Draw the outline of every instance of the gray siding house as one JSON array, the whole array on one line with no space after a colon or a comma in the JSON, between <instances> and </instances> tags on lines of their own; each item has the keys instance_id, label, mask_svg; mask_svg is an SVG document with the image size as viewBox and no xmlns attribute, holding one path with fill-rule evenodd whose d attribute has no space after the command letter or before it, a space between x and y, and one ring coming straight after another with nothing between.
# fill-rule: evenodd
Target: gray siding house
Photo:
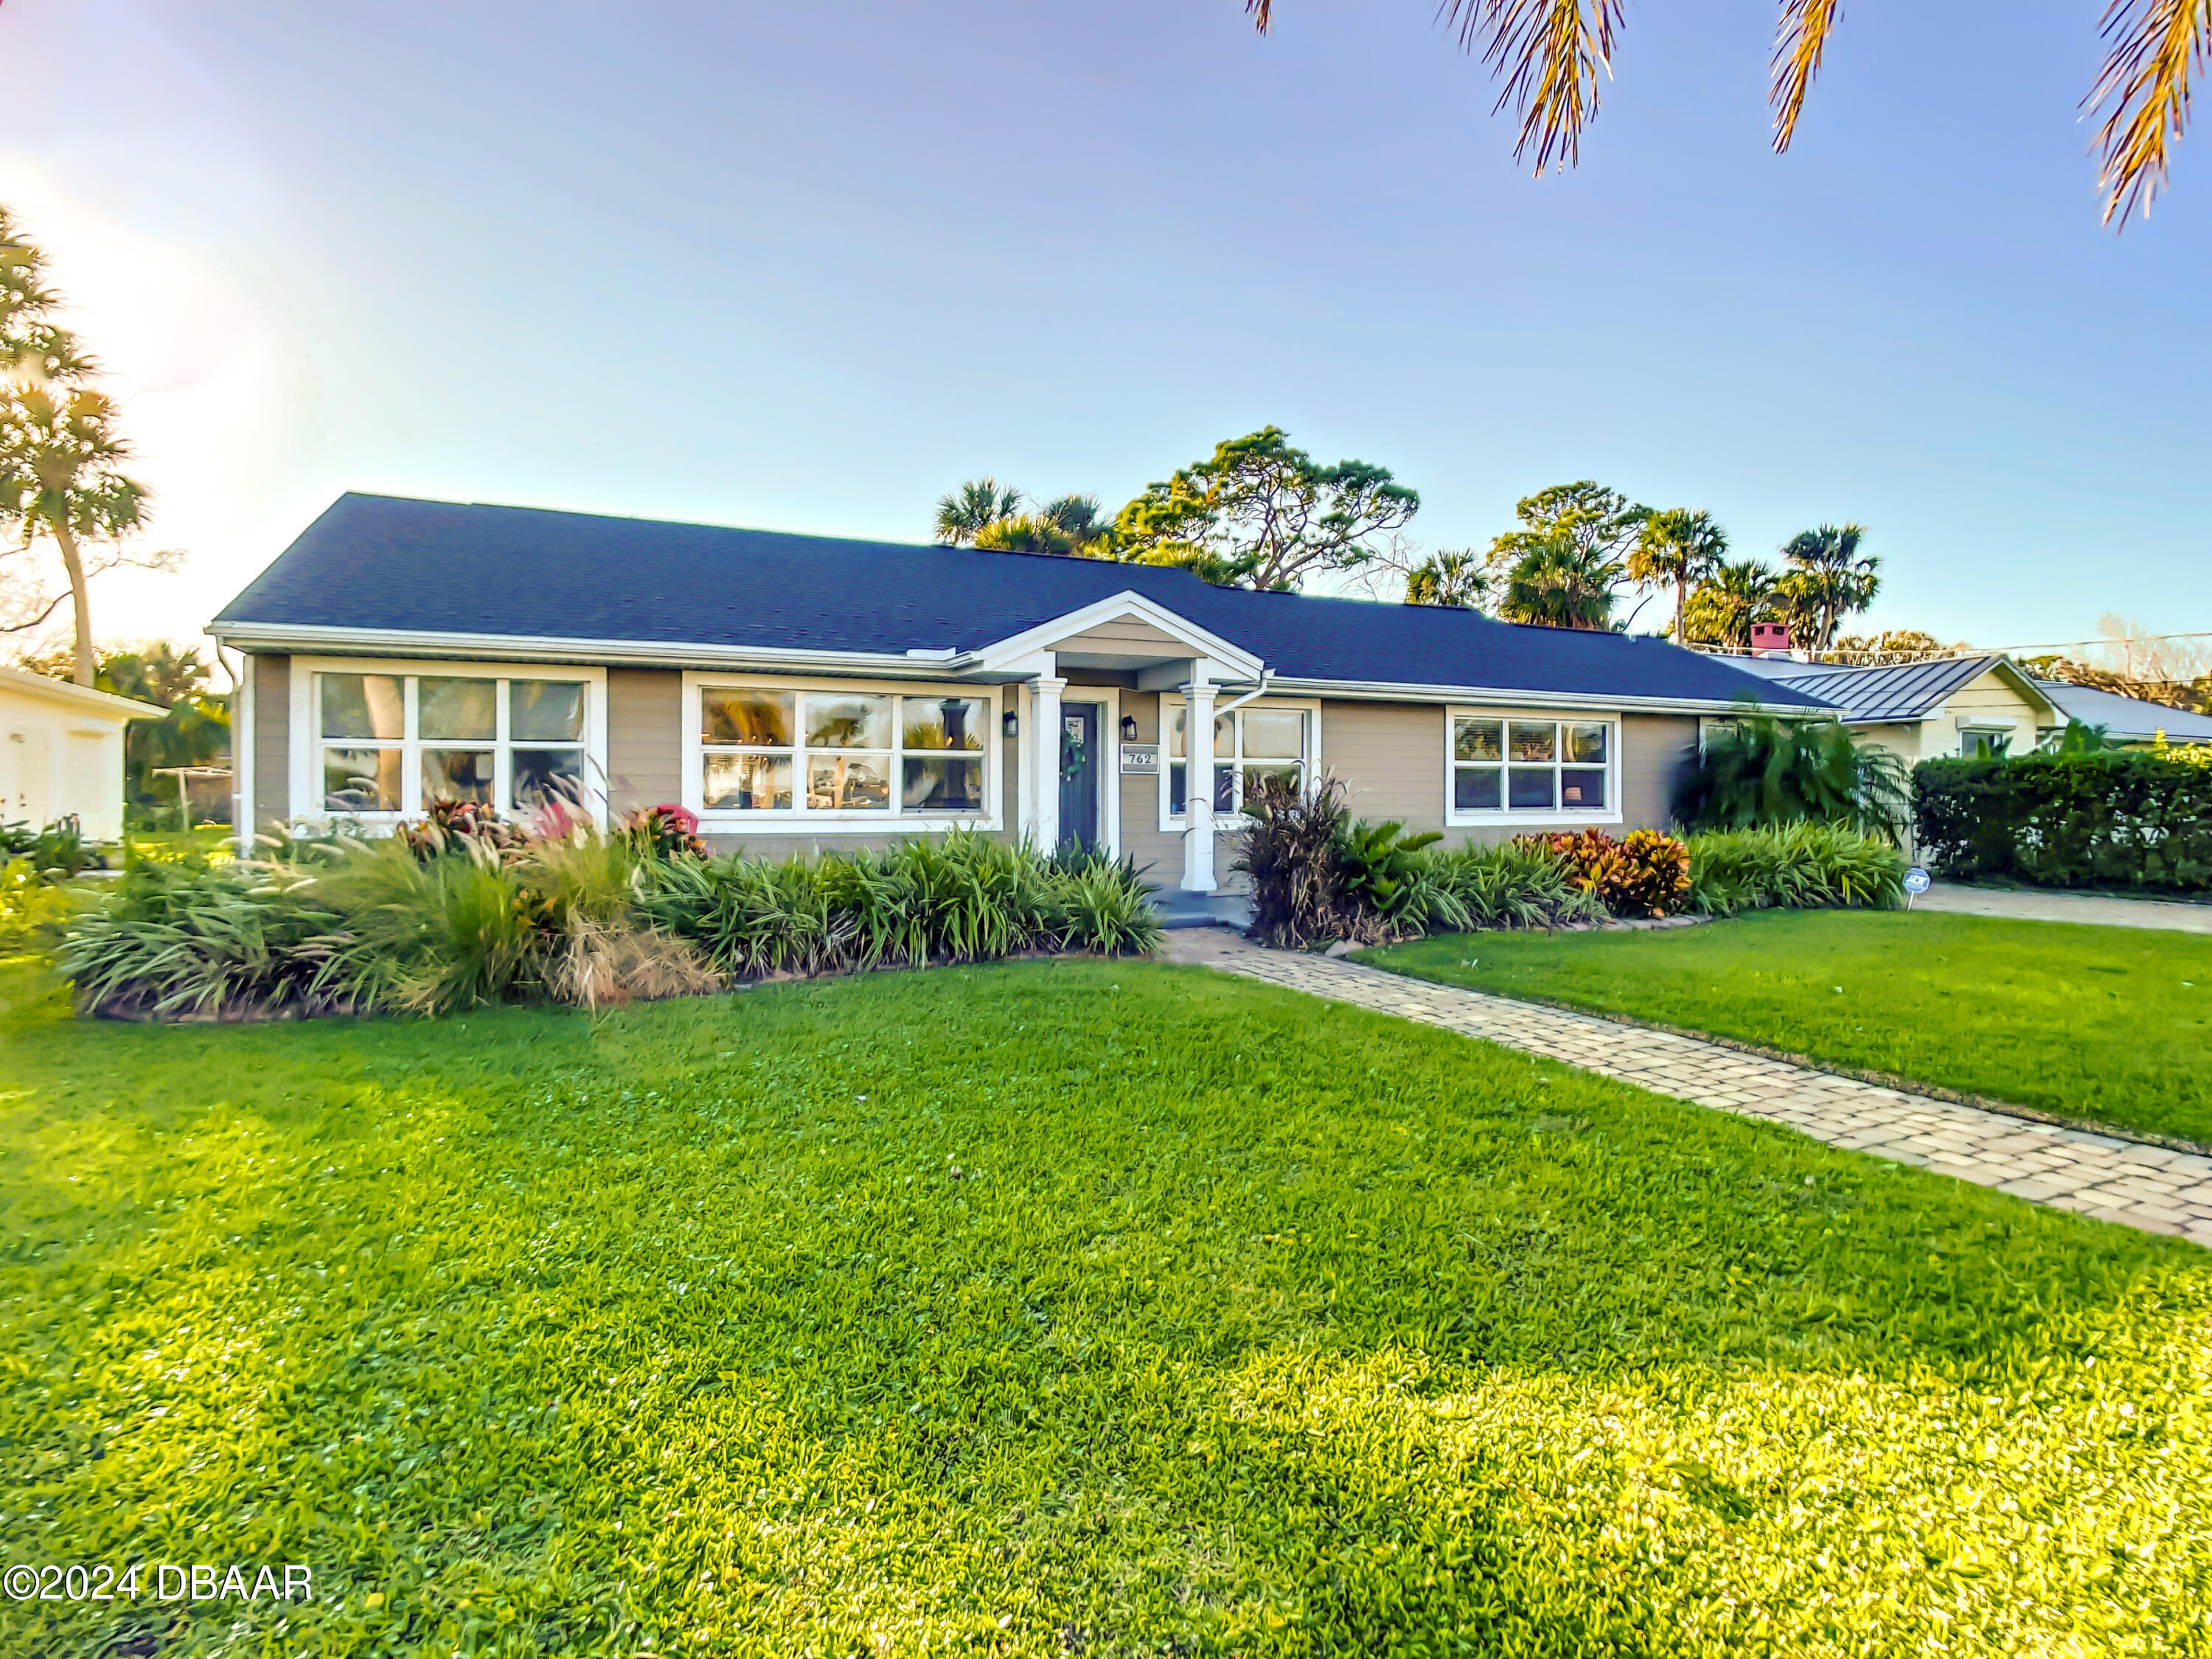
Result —
<instances>
[{"instance_id":1,"label":"gray siding house","mask_svg":"<svg viewBox=\"0 0 2212 1659\"><path fill-rule=\"evenodd\" d=\"M852 848L963 826L1051 846L1072 839L1133 857L1160 885L1211 894L1224 882L1221 842L1251 780L1269 774L1341 779L1358 812L1465 840L1556 827L1660 825L1704 716L1741 713L1747 701L1781 713L1822 712L1806 695L1656 640L1510 625L1469 611L1219 588L1168 568L347 494L331 507L210 625L250 662L237 738L240 835L276 823L396 823L442 795L523 811L557 793L578 796L601 822L637 805L676 803L696 813L711 845L770 853Z\"/></svg>"}]
</instances>

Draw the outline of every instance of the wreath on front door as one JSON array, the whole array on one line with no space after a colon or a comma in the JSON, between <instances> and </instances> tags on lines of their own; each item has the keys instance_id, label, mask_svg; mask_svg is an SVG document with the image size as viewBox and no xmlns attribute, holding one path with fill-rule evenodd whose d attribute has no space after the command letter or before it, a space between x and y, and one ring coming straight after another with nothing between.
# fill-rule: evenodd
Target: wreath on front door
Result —
<instances>
[{"instance_id":1,"label":"wreath on front door","mask_svg":"<svg viewBox=\"0 0 2212 1659\"><path fill-rule=\"evenodd\" d=\"M1087 759L1087 749L1082 736L1082 724L1079 720L1064 723L1062 761L1060 779L1063 783L1075 781L1083 775Z\"/></svg>"}]
</instances>

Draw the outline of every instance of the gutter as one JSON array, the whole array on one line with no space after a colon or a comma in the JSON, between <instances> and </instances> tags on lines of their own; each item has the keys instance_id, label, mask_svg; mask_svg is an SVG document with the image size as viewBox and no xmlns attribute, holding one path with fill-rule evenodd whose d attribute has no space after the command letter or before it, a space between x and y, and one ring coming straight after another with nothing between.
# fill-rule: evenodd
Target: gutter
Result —
<instances>
[{"instance_id":1,"label":"gutter","mask_svg":"<svg viewBox=\"0 0 2212 1659\"><path fill-rule=\"evenodd\" d=\"M1735 699L1723 702L1708 699L1615 696L1553 691L1510 690L1472 685L1414 684L1281 677L1272 681L1274 692L1339 696L1364 701L1473 703L1534 709L1588 708L1592 710L1729 715L1750 712L1788 716L1835 718L1841 711L1832 705L1778 704Z\"/></svg>"},{"instance_id":2,"label":"gutter","mask_svg":"<svg viewBox=\"0 0 2212 1659\"><path fill-rule=\"evenodd\" d=\"M751 669L786 667L903 678L933 674L959 673L978 664L978 653L947 648L918 648L899 653L842 651L719 645L678 641L637 641L217 622L206 630L220 642L242 650L315 654L400 654L424 658L555 662L591 665Z\"/></svg>"}]
</instances>

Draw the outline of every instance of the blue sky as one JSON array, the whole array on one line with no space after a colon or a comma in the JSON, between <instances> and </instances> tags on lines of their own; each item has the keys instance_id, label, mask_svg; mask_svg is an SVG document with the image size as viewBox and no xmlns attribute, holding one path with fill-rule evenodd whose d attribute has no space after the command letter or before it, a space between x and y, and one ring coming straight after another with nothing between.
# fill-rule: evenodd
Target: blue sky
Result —
<instances>
[{"instance_id":1,"label":"blue sky","mask_svg":"<svg viewBox=\"0 0 2212 1659\"><path fill-rule=\"evenodd\" d=\"M1889 579L1870 621L1998 645L2089 638L2106 611L2160 630L2212 630L2212 550L2205 530L2212 150L2183 143L2173 191L2123 237L2100 228L2080 97L2095 72L2097 0L1988 0L1850 9L1792 155L1766 150L1767 5L1637 0L1578 172L1530 180L1480 66L1453 51L1425 0L1284 0L1273 38L1254 39L1238 0L1119 0L1114 4L299 5L174 0L11 0L0 16L14 76L0 191L50 243L85 331L108 355L163 510L156 539L191 550L187 574L110 588L103 629L143 634L196 626L345 487L917 539L938 493L983 471L1040 492L1096 491L1111 506L1224 437L1275 421L1316 453L1380 461L1420 490L1427 546L1482 544L1538 486L1592 475L1653 504L1709 507L1750 551L1824 519L1865 521Z\"/></svg>"}]
</instances>

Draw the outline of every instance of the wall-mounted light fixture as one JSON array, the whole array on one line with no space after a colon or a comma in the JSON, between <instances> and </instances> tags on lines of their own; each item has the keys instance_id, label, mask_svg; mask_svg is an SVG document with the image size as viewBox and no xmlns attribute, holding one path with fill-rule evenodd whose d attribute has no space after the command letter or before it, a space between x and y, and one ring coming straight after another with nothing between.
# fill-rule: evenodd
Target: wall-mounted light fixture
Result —
<instances>
[{"instance_id":1,"label":"wall-mounted light fixture","mask_svg":"<svg viewBox=\"0 0 2212 1659\"><path fill-rule=\"evenodd\" d=\"M1133 743L1137 740L1139 727L1137 719L1132 714L1124 714L1120 720L1120 729L1121 740L1126 743Z\"/></svg>"},{"instance_id":2,"label":"wall-mounted light fixture","mask_svg":"<svg viewBox=\"0 0 2212 1659\"><path fill-rule=\"evenodd\" d=\"M1002 732L1006 738L1013 739L1018 735L1018 718L1015 710L1009 708L1002 715Z\"/></svg>"}]
</instances>

